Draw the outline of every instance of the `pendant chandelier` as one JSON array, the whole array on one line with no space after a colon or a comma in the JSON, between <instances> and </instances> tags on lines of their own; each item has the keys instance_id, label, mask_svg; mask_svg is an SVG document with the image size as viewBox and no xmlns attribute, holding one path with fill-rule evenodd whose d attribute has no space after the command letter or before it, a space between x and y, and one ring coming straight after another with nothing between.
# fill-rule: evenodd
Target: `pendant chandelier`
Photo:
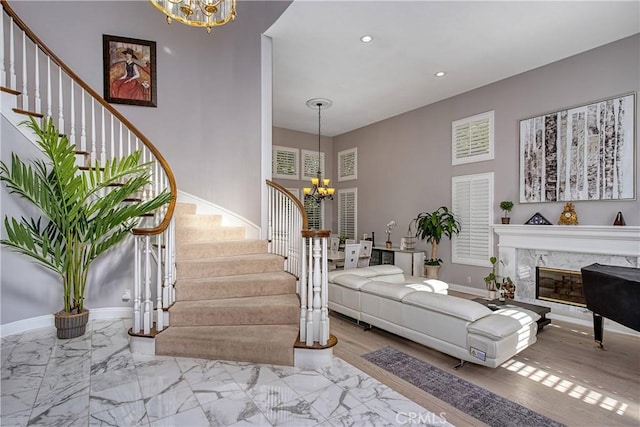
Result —
<instances>
[{"instance_id":1,"label":"pendant chandelier","mask_svg":"<svg viewBox=\"0 0 640 427\"><path fill-rule=\"evenodd\" d=\"M328 178L322 179L321 162L321 151L320 147L321 135L321 110L331 107L332 103L329 99L314 98L307 101L306 105L310 108L318 110L318 154L317 161L318 168L316 177L311 179L311 183L312 187L306 187L302 189L305 196L311 197L319 204L324 200L333 200L333 196L335 192L335 188L329 187L330 181Z\"/></svg>"},{"instance_id":2,"label":"pendant chandelier","mask_svg":"<svg viewBox=\"0 0 640 427\"><path fill-rule=\"evenodd\" d=\"M172 20L176 20L187 25L201 27L207 28L207 33L211 33L212 27L224 25L231 20L235 20L236 16L236 0L150 0L152 4L166 15L167 24L171 24Z\"/></svg>"}]
</instances>

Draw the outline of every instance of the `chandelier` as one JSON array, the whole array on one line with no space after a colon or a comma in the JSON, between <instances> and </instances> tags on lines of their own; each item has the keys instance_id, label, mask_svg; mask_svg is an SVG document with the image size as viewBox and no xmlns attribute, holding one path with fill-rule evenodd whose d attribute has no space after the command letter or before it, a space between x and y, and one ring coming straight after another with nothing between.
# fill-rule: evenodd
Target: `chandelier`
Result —
<instances>
[{"instance_id":1,"label":"chandelier","mask_svg":"<svg viewBox=\"0 0 640 427\"><path fill-rule=\"evenodd\" d=\"M211 33L212 27L224 25L231 20L235 20L236 16L236 0L150 0L152 4L166 15L167 24L171 24L173 19L190 26L206 27L207 33Z\"/></svg>"},{"instance_id":2,"label":"chandelier","mask_svg":"<svg viewBox=\"0 0 640 427\"><path fill-rule=\"evenodd\" d=\"M303 188L304 195L313 198L318 204L324 200L333 200L333 196L335 192L335 188L329 187L330 181L328 178L322 179L321 164L321 152L320 148L321 134L321 110L331 107L332 103L329 99L314 98L307 101L306 105L310 108L318 110L318 149L317 166L318 164L317 176L311 179L311 183L312 187L307 187Z\"/></svg>"}]
</instances>

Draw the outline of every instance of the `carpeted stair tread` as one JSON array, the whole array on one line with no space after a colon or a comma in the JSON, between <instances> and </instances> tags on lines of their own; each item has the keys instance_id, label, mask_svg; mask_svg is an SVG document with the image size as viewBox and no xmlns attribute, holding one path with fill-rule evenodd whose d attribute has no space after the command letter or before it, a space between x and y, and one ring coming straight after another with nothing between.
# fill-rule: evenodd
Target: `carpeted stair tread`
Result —
<instances>
[{"instance_id":1,"label":"carpeted stair tread","mask_svg":"<svg viewBox=\"0 0 640 427\"><path fill-rule=\"evenodd\" d=\"M156 336L156 354L183 357L203 358L218 360L230 360L259 363L293 366L294 344L298 336L298 325L255 325L247 326L239 325L237 326L199 326L177 327L171 326Z\"/></svg>"},{"instance_id":2,"label":"carpeted stair tread","mask_svg":"<svg viewBox=\"0 0 640 427\"><path fill-rule=\"evenodd\" d=\"M212 214L191 214L183 213L175 216L175 222L177 227L216 227L221 226L222 220L222 215Z\"/></svg>"},{"instance_id":3,"label":"carpeted stair tread","mask_svg":"<svg viewBox=\"0 0 640 427\"><path fill-rule=\"evenodd\" d=\"M267 253L267 248L268 242L265 240L234 240L230 241L212 241L206 242L178 243L176 246L176 260L199 259L206 259L216 257L224 257L241 255L262 254Z\"/></svg>"},{"instance_id":4,"label":"carpeted stair tread","mask_svg":"<svg viewBox=\"0 0 640 427\"><path fill-rule=\"evenodd\" d=\"M254 325L277 324L299 324L300 304L298 296L294 294L272 295L252 297L218 299L194 301L177 301L170 309L171 326L204 326L227 325Z\"/></svg>"},{"instance_id":5,"label":"carpeted stair tread","mask_svg":"<svg viewBox=\"0 0 640 427\"><path fill-rule=\"evenodd\" d=\"M295 294L296 290L296 281L295 277L288 273L281 271L261 274L253 274L196 279L187 279L178 281L175 286L176 292L176 297L178 301L187 301L242 297L266 295Z\"/></svg>"},{"instance_id":6,"label":"carpeted stair tread","mask_svg":"<svg viewBox=\"0 0 640 427\"><path fill-rule=\"evenodd\" d=\"M178 202L175 206L174 215L179 216L177 215L184 214L195 214L197 209L197 208L196 204L190 203L186 203Z\"/></svg>"},{"instance_id":7,"label":"carpeted stair tread","mask_svg":"<svg viewBox=\"0 0 640 427\"><path fill-rule=\"evenodd\" d=\"M190 226L182 226L176 228L176 242L179 244L183 243L209 241L217 241L240 240L245 238L245 228L237 226L213 226L202 228L204 227Z\"/></svg>"},{"instance_id":8,"label":"carpeted stair tread","mask_svg":"<svg viewBox=\"0 0 640 427\"><path fill-rule=\"evenodd\" d=\"M221 257L192 260L183 260L176 263L177 276L177 280L193 279L249 274L256 274L283 271L284 262L282 257L274 254L257 254L253 255L245 255L230 257Z\"/></svg>"}]
</instances>

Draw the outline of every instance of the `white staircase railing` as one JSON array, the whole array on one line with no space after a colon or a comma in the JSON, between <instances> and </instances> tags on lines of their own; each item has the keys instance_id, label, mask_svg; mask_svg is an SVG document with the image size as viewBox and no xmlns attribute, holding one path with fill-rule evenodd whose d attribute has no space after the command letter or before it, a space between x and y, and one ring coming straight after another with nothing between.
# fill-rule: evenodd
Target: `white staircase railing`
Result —
<instances>
[{"instance_id":1,"label":"white staircase railing","mask_svg":"<svg viewBox=\"0 0 640 427\"><path fill-rule=\"evenodd\" d=\"M11 112L38 117L52 117L60 132L65 134L79 153L88 154L92 164L104 165L110 158L120 157L139 150L142 154L142 161L150 164L152 172L152 182L139 197L143 200L149 199L166 190L172 192L172 200L152 216L141 218L140 223L133 231L135 243L133 333L147 335L151 334L155 317L155 329L160 332L166 325L165 311L175 300L175 230L173 220L177 191L174 175L166 161L154 145L131 123L74 73L33 33L4 0L0 0L3 12L0 17L0 89L7 93L17 95L17 107ZM152 259L156 264L153 272Z\"/></svg>"},{"instance_id":2,"label":"white staircase railing","mask_svg":"<svg viewBox=\"0 0 640 427\"><path fill-rule=\"evenodd\" d=\"M271 181L267 181L269 207L268 230L269 252L283 256L285 260L285 270L298 278L297 292L300 296L301 303L300 314L300 341L310 347L317 343L323 346L327 345L330 335L328 311L328 268L327 257L329 230L309 230L306 211L300 200L283 187Z\"/></svg>"}]
</instances>

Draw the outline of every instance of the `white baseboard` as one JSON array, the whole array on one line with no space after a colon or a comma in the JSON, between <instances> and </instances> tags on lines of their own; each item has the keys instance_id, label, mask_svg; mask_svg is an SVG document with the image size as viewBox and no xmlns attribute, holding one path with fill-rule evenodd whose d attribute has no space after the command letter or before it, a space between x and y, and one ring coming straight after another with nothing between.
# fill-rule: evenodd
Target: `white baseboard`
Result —
<instances>
[{"instance_id":1,"label":"white baseboard","mask_svg":"<svg viewBox=\"0 0 640 427\"><path fill-rule=\"evenodd\" d=\"M488 295L486 290L471 287L467 286L450 283L449 284L449 289L460 292L478 296L483 297L487 297Z\"/></svg>"},{"instance_id":2,"label":"white baseboard","mask_svg":"<svg viewBox=\"0 0 640 427\"><path fill-rule=\"evenodd\" d=\"M228 210L215 204L185 192L178 190L178 202L185 203L191 203L196 204L198 213L203 214L217 214L222 216L222 226L240 226L245 227L246 232L245 235L247 239L261 239L261 228L247 219Z\"/></svg>"},{"instance_id":3,"label":"white baseboard","mask_svg":"<svg viewBox=\"0 0 640 427\"><path fill-rule=\"evenodd\" d=\"M54 316L51 314L17 321L8 323L0 326L0 337L4 337L42 328L54 327ZM131 307L104 307L90 309L89 320L110 320L126 318L131 318L133 314Z\"/></svg>"}]
</instances>

